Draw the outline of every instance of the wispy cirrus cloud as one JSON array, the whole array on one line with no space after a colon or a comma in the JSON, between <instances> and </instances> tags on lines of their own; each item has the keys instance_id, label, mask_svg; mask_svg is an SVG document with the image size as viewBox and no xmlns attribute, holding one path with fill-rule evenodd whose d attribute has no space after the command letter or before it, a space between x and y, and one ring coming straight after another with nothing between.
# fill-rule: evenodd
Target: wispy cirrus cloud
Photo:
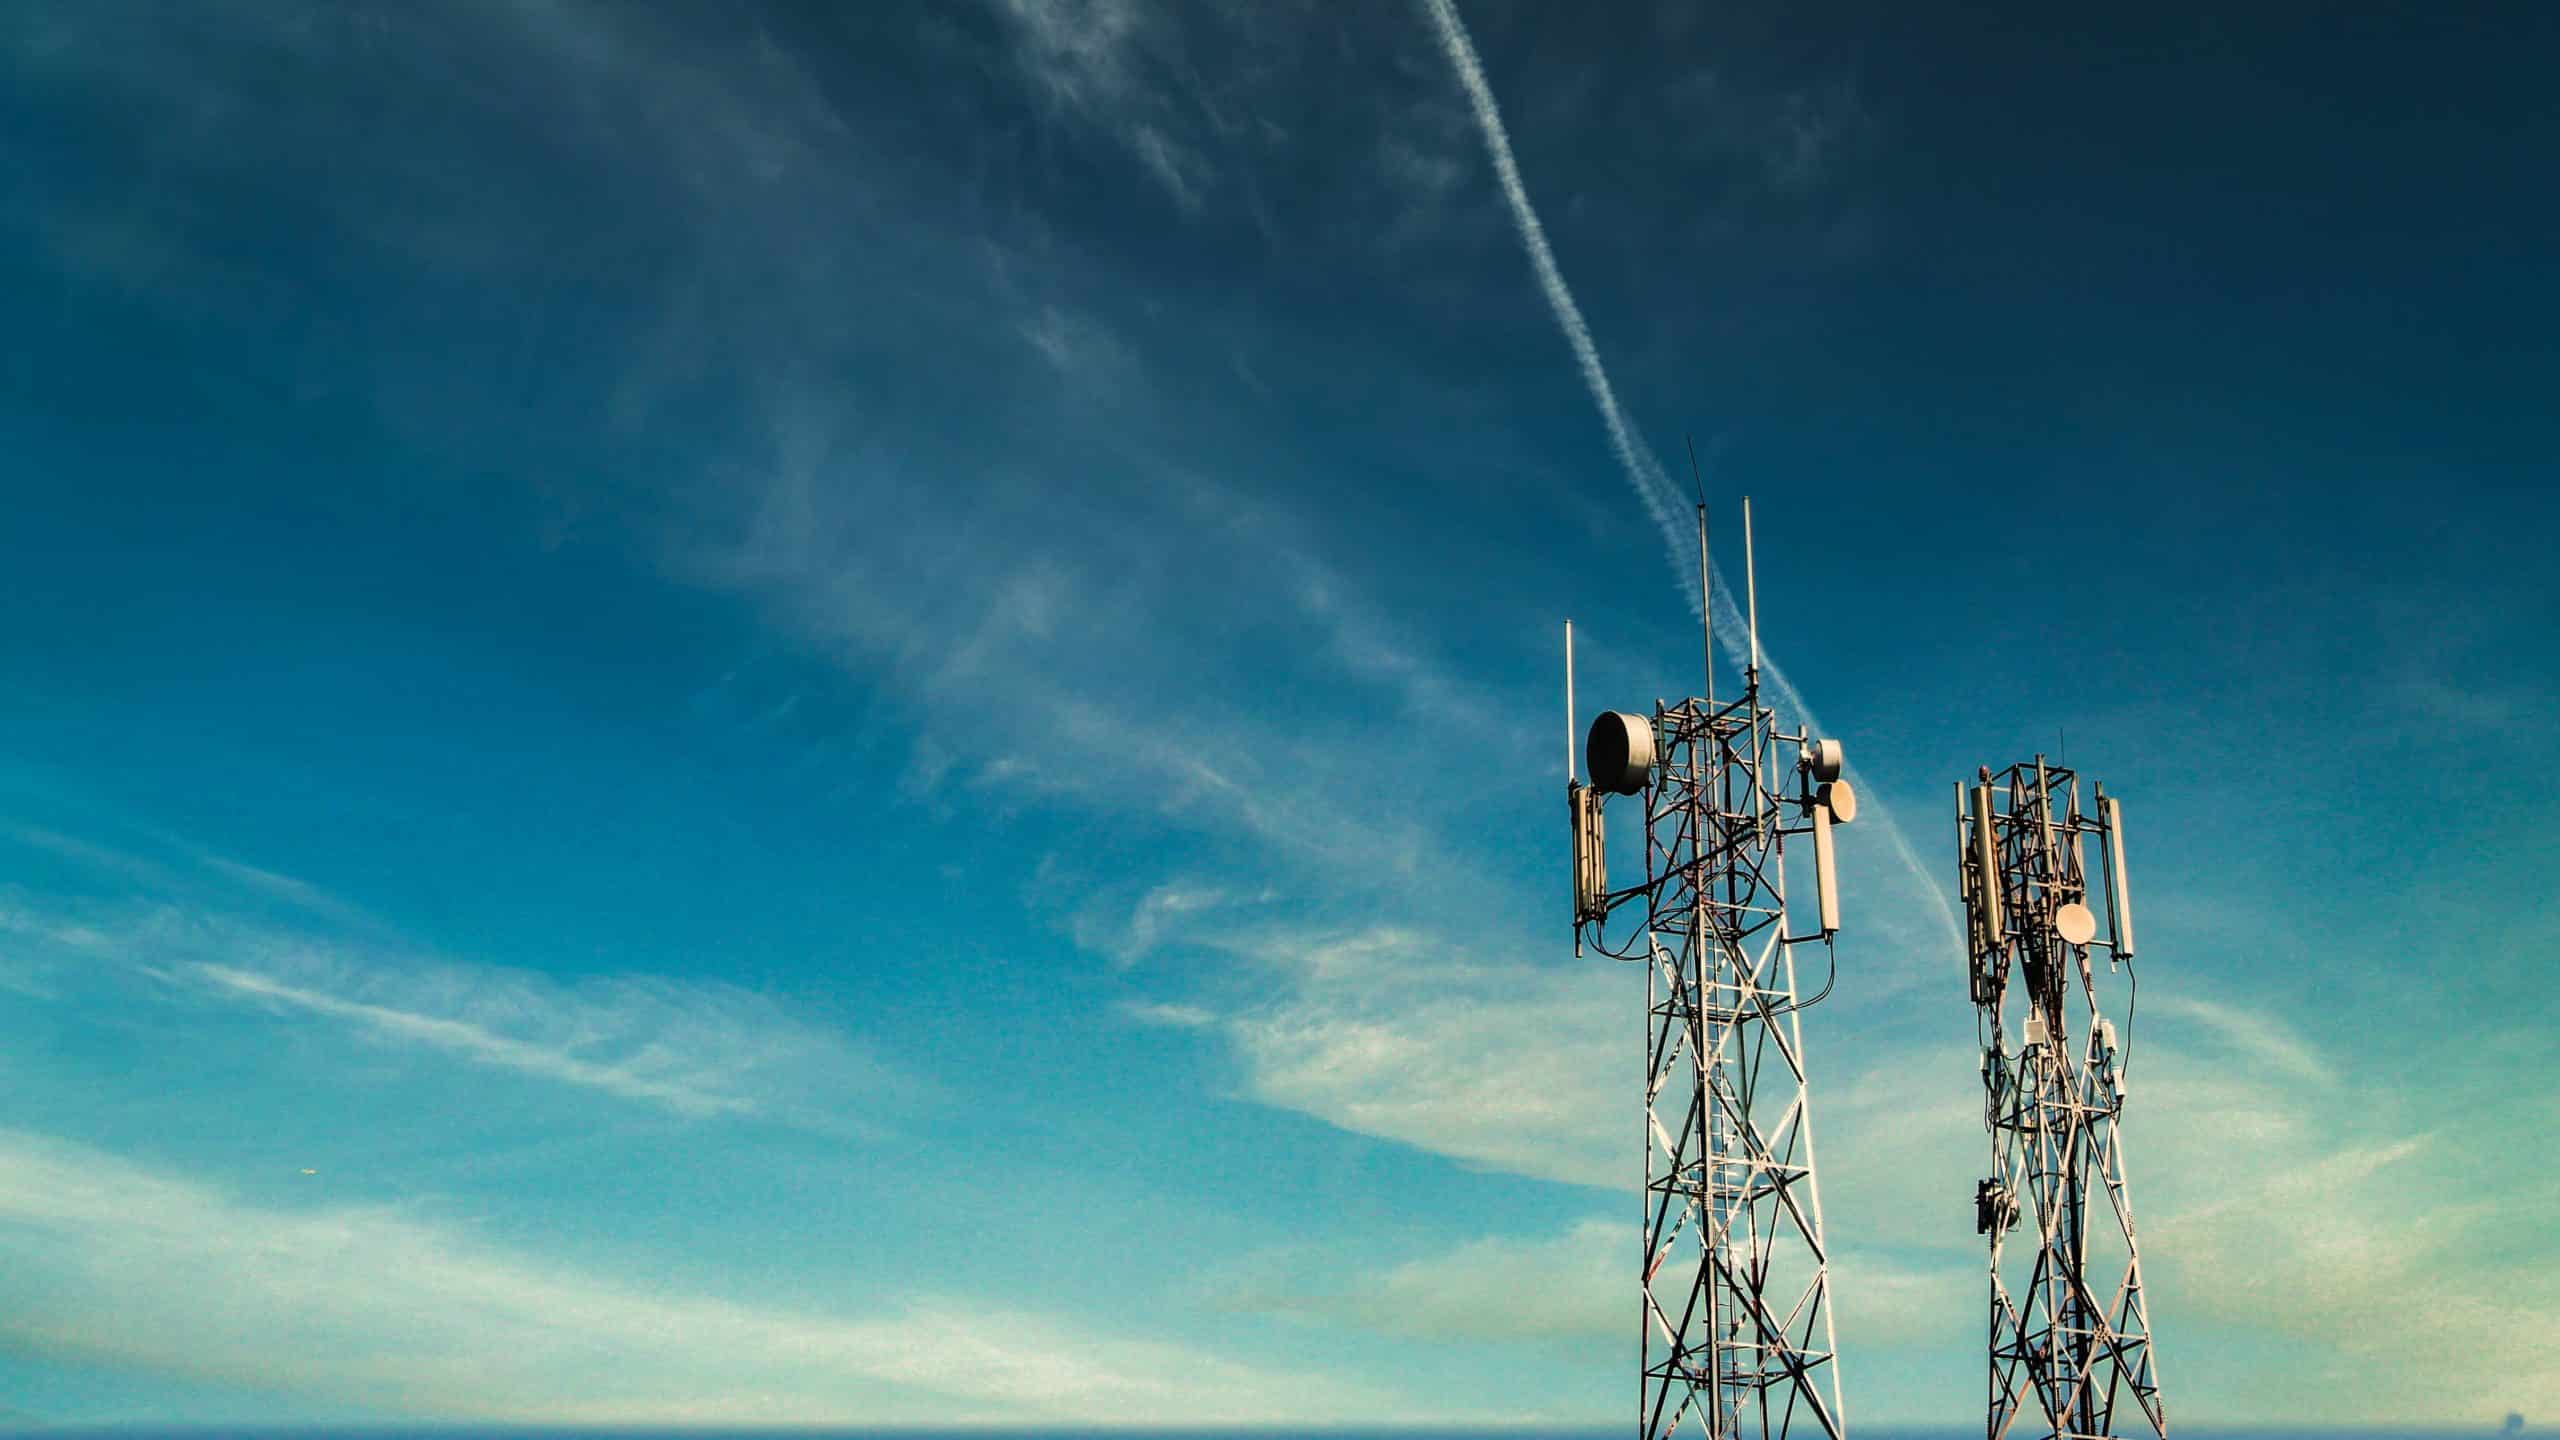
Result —
<instances>
[{"instance_id":1,"label":"wispy cirrus cloud","mask_svg":"<svg viewBox=\"0 0 2560 1440\"><path fill-rule=\"evenodd\" d=\"M152 827L130 827L112 843L92 836L79 836L23 821L0 822L0 840L51 854L119 887L141 889L160 897L187 896L277 903L310 917L353 929L382 929L380 918L318 885L211 849L178 835Z\"/></svg>"},{"instance_id":2,"label":"wispy cirrus cloud","mask_svg":"<svg viewBox=\"0 0 2560 1440\"><path fill-rule=\"evenodd\" d=\"M2283 1309L2286 1332L2331 1390L2322 1418L2433 1413L2434 1400L2408 1392L2403 1352L2424 1356L2430 1371L2548 1405L2524 1339L2559 1324L2527 1274L2467 1263L2464 1246L2511 1237L2551 1207L2518 1206L2514 1176L2469 1200L2435 1139L2394 1130L2390 1114L2299 1026L2208 993L2149 1000L2125 1136L2160 1342L2170 1365L2209 1370L2182 1354L2181 1334ZM1637 1003L1588 970L1552 971L1456 954L1425 933L1379 929L1294 934L1266 931L1236 947L1266 977L1227 1003L1135 1008L1138 1020L1222 1034L1245 1064L1243 1087L1255 1099L1476 1166L1603 1189L1626 1189L1636 1173L1634 1136L1620 1134ZM1973 1053L1950 1039L1820 1058L1827 1080L1815 1099L1843 1337L1874 1346L1945 1345L1960 1339L1984 1272L1961 1199L1989 1163ZM1334 1319L1402 1335L1474 1327L1512 1337L1618 1332L1632 1258L1598 1219L1542 1237L1497 1237L1329 1278L1321 1261L1241 1281L1228 1298L1242 1307ZM1445 1316L1436 1296L1481 1292L1489 1266L1542 1276L1523 1317ZM2227 1393L2231 1377L2211 1374L2209 1393ZM1915 1184L1945 1203L1912 1204Z\"/></svg>"},{"instance_id":3,"label":"wispy cirrus cloud","mask_svg":"<svg viewBox=\"0 0 2560 1440\"><path fill-rule=\"evenodd\" d=\"M144 962L171 982L207 998L339 1028L355 1040L514 1073L692 1117L759 1116L833 1129L849 1124L846 1097L863 1097L865 1115L921 1096L923 1087L853 1038L801 1021L771 997L720 982L626 975L559 981L533 971L406 957L385 964L296 942L247 937L221 947L228 959Z\"/></svg>"},{"instance_id":4,"label":"wispy cirrus cloud","mask_svg":"<svg viewBox=\"0 0 2560 1440\"><path fill-rule=\"evenodd\" d=\"M1640 1044L1641 974L1633 967L1565 971L1481 958L1422 932L1388 925L1327 932L1265 931L1225 942L1259 969L1233 1005L1184 1006L1186 1023L1217 1028L1243 1062L1247 1094L1264 1103L1307 1114L1350 1131L1404 1143L1466 1164L1570 1184L1622 1189L1633 1182L1636 1131L1610 1122L1624 1115L1624 1086Z\"/></svg>"},{"instance_id":5,"label":"wispy cirrus cloud","mask_svg":"<svg viewBox=\"0 0 2560 1440\"><path fill-rule=\"evenodd\" d=\"M355 927L380 927L379 918L316 885L296 877L190 846L195 861L222 879L273 898L314 915Z\"/></svg>"},{"instance_id":6,"label":"wispy cirrus cloud","mask_svg":"<svg viewBox=\"0 0 2560 1440\"><path fill-rule=\"evenodd\" d=\"M863 1115L922 1100L928 1088L856 1038L798 1018L777 998L722 982L627 974L563 980L529 970L448 960L383 944L358 944L246 920L204 906L71 903L14 896L0 906L0 932L20 938L32 961L97 960L158 982L162 997L188 1003L225 1005L325 1028L359 1044L500 1071L692 1117L755 1116L832 1130L847 1127L845 1097L861 1096Z\"/></svg>"},{"instance_id":7,"label":"wispy cirrus cloud","mask_svg":"<svg viewBox=\"0 0 2560 1440\"><path fill-rule=\"evenodd\" d=\"M2266 1422L2317 1419L2349 1422L2377 1415L2442 1413L2442 1394L2458 1393L2533 1412L2560 1408L2560 1374L2550 1367L2548 1337L2560 1331L2547 1260L2508 1266L2480 1265L2474 1245L2496 1242L2503 1225L2549 1225L2553 1207L2463 1187L2437 1165L2437 1136L2332 1137L2306 1125L2284 1145L2258 1148L2250 1164L2224 1169L2215 1193L2164 1213L2144 1231L2152 1255L2146 1271L2163 1277L2169 1294L2157 1307L2225 1325L2268 1327L2303 1347L2304 1371L2322 1386L2316 1399L2244 1396L2235 1416Z\"/></svg>"},{"instance_id":8,"label":"wispy cirrus cloud","mask_svg":"<svg viewBox=\"0 0 2560 1440\"><path fill-rule=\"evenodd\" d=\"M153 831L147 851L18 822L0 828L0 838L68 860L115 898L139 890L155 899L78 899L0 890L0 933L21 941L0 964L0 983L56 999L52 977L66 957L106 961L165 982L163 994L248 1008L332 1028L357 1041L512 1073L693 1117L754 1116L842 1124L812 1103L817 1096L860 1095L877 1102L919 1096L922 1087L859 1041L797 1019L775 998L721 982L626 974L562 980L526 969L452 961L402 946L377 917L305 880L221 855L182 837Z\"/></svg>"},{"instance_id":9,"label":"wispy cirrus cloud","mask_svg":"<svg viewBox=\"0 0 2560 1440\"><path fill-rule=\"evenodd\" d=\"M2156 1341L2173 1394L2191 1387L2216 1397L2230 1418L2267 1424L2442 1413L2439 1393L2412 1390L2412 1377L2530 1405L2560 1403L2526 1339L2560 1326L2541 1278L2467 1255L2555 1217L2527 1177L2458 1170L2443 1133L2408 1129L2404 1098L2330 1056L2311 1030L2188 982L2189 993L2163 997L2145 988L2139 1042L2121 1131ZM1970 1047L1946 1043L1863 1055L1819 1097L1826 1206L1843 1247L1837 1290L1844 1333L1887 1344L1955 1339L1987 1263L1960 1200L1991 1163ZM2272 1327L2319 1390L2251 1391L2241 1358L2194 1349L2193 1336ZM1942 1203L1912 1204L1915 1187Z\"/></svg>"},{"instance_id":10,"label":"wispy cirrus cloud","mask_svg":"<svg viewBox=\"0 0 2560 1440\"><path fill-rule=\"evenodd\" d=\"M0 1332L16 1346L204 1380L236 1382L426 1417L559 1422L1321 1421L1398 1412L1401 1399L1359 1386L1248 1365L1201 1346L1113 1333L1010 1305L920 1295L853 1316L666 1290L522 1254L411 1207L262 1204L89 1147L23 1131L0 1130Z\"/></svg>"},{"instance_id":11,"label":"wispy cirrus cloud","mask_svg":"<svg viewBox=\"0 0 2560 1440\"><path fill-rule=\"evenodd\" d=\"M1517 1343L1627 1340L1637 1323L1642 1234L1633 1217L1586 1216L1544 1233L1484 1235L1386 1266L1291 1253L1272 1264L1257 1264L1225 1291L1222 1303L1248 1310L1358 1326L1376 1333L1432 1341ZM1846 1353L1864 1347L1941 1341L1966 1330L1978 1319L1970 1303L1983 1283L1980 1268L1931 1255L1915 1261L1872 1248L1842 1247L1834 1242L1832 1294Z\"/></svg>"},{"instance_id":12,"label":"wispy cirrus cloud","mask_svg":"<svg viewBox=\"0 0 2560 1440\"><path fill-rule=\"evenodd\" d=\"M1505 1342L1624 1336L1631 1327L1637 1294L1632 1262L1642 1245L1633 1222L1588 1217L1550 1235L1488 1235L1383 1268L1358 1265L1326 1275L1296 1256L1290 1275L1259 1276L1239 1283L1223 1299L1236 1308L1354 1324L1376 1333L1428 1340Z\"/></svg>"},{"instance_id":13,"label":"wispy cirrus cloud","mask_svg":"<svg viewBox=\"0 0 2560 1440\"><path fill-rule=\"evenodd\" d=\"M2173 1330L2164 1342L2170 1364L2212 1372L2215 1391L2232 1395L2234 1416L2268 1422L2442 1413L2444 1393L2469 1393L2530 1410L2560 1407L2560 1374L2550 1370L2541 1338L2560 1331L2549 1259L2512 1250L2516 1238L2560 1223L2560 1204L2523 1153L2489 1169L2458 1154L2469 1116L2432 1106L2398 1074L2361 1073L2330 1055L2313 1026L2190 983L2189 993L2144 1005L2166 1024L2136 1066L2127 1129L2154 1312L2199 1325L2262 1327L2287 1337L2318 1389L2275 1397L2234 1389L2222 1355L2181 1354ZM2518 1253L2521 1264L2489 1261L2499 1253Z\"/></svg>"},{"instance_id":14,"label":"wispy cirrus cloud","mask_svg":"<svg viewBox=\"0 0 2560 1440\"><path fill-rule=\"evenodd\" d=\"M1122 910L1089 910L1078 917L1071 930L1079 945L1109 955L1122 966L1133 964L1182 927L1184 922L1267 902L1274 897L1266 890L1257 894L1195 879L1166 881L1149 889L1134 905Z\"/></svg>"},{"instance_id":15,"label":"wispy cirrus cloud","mask_svg":"<svg viewBox=\"0 0 2560 1440\"><path fill-rule=\"evenodd\" d=\"M688 1116L755 1112L760 1107L724 1075L701 1061L674 1060L664 1042L649 1043L637 1056L614 1061L586 1059L575 1046L520 1038L476 1021L348 998L229 965L193 962L171 972L223 997L259 1004L279 1013L297 1013L344 1023L367 1037L441 1051L460 1059L659 1105ZM614 1028L629 1028L628 1004L615 1004Z\"/></svg>"},{"instance_id":16,"label":"wispy cirrus cloud","mask_svg":"<svg viewBox=\"0 0 2560 1440\"><path fill-rule=\"evenodd\" d=\"M2222 1054L2243 1059L2251 1070L2273 1070L2296 1079L2322 1086L2334 1085L2339 1078L2336 1068L2299 1033L2263 1007L2224 1002L2194 994L2174 994L2154 999L2147 1008L2153 1013L2192 1023L2217 1042Z\"/></svg>"},{"instance_id":17,"label":"wispy cirrus cloud","mask_svg":"<svg viewBox=\"0 0 2560 1440\"><path fill-rule=\"evenodd\" d=\"M1206 160L1171 131L1171 108L1161 87L1144 83L1140 74L1152 64L1144 43L1149 22L1162 23L1133 0L1002 0L997 8L1017 36L1019 63L1039 93L1061 111L1076 115L1106 132L1129 151L1185 214L1198 214L1216 175Z\"/></svg>"},{"instance_id":18,"label":"wispy cirrus cloud","mask_svg":"<svg viewBox=\"0 0 2560 1440\"><path fill-rule=\"evenodd\" d=\"M1346 578L1313 559L1289 516L1219 483L1153 461L1141 467L1151 486L1089 485L1070 508L1027 479L981 492L968 523L889 535L875 523L881 513L927 513L943 500L937 481L857 444L819 401L778 396L752 483L740 486L711 524L671 538L667 567L679 580L748 597L779 627L858 672L886 679L915 718L919 786L980 785L982 792L1077 802L1105 812L1140 812L1251 847L1260 862L1370 884L1410 871L1443 848L1416 808L1365 808L1363 758L1342 733L1319 734L1274 715L1275 686L1246 706L1201 663L1233 663L1233 627L1287 622L1307 644L1273 660L1323 656L1327 679L1346 675L1435 722L1487 726L1458 703L1466 693ZM1000 693L1012 723L982 734L988 698ZM1145 537L1184 534L1179 556Z\"/></svg>"}]
</instances>

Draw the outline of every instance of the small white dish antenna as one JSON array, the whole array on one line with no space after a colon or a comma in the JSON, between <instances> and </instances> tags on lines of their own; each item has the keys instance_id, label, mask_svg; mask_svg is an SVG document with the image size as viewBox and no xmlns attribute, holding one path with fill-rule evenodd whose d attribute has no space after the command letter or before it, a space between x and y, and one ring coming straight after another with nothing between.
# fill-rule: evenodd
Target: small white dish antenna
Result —
<instances>
[{"instance_id":1,"label":"small white dish antenna","mask_svg":"<svg viewBox=\"0 0 2560 1440\"><path fill-rule=\"evenodd\" d=\"M1804 750L1804 762L1815 780L1825 782L1839 780L1844 770L1844 754L1841 742L1835 739L1819 739L1808 742Z\"/></svg>"},{"instance_id":2,"label":"small white dish antenna","mask_svg":"<svg viewBox=\"0 0 2560 1440\"><path fill-rule=\"evenodd\" d=\"M2090 943L2097 931L2094 916L2085 904L2071 902L2060 906L2055 912L2054 927L2058 936L2069 945L2084 945Z\"/></svg>"},{"instance_id":3,"label":"small white dish antenna","mask_svg":"<svg viewBox=\"0 0 2560 1440\"><path fill-rule=\"evenodd\" d=\"M1843 778L1822 783L1817 792L1817 803L1826 809L1835 823L1848 824L1854 821L1857 810L1857 797L1850 783Z\"/></svg>"}]
</instances>

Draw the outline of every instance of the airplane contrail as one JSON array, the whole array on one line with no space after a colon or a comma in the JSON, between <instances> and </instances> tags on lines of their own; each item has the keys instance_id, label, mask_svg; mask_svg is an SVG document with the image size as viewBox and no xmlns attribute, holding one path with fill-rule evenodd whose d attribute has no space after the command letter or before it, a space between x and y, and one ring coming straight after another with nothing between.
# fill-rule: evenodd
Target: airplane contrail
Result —
<instances>
[{"instance_id":1,"label":"airplane contrail","mask_svg":"<svg viewBox=\"0 0 2560 1440\"><path fill-rule=\"evenodd\" d=\"M1661 534L1675 576L1694 613L1703 619L1711 606L1729 654L1736 654L1736 636L1743 635L1745 621L1720 575L1711 574L1708 593L1700 593L1694 553L1695 535L1681 523L1679 512L1686 497L1666 473L1620 405L1582 313L1560 271L1516 163L1505 126L1466 29L1451 0L1421 0L1433 20L1444 51L1467 94L1505 200L1540 287L1572 351L1622 469ZM1921 895L1927 898L1953 949L1962 950L1963 936L1947 894L1922 863L1880 796L1868 796L1867 808ZM1810 729L1816 723L1798 691L1764 650L1760 673Z\"/></svg>"},{"instance_id":2,"label":"airplane contrail","mask_svg":"<svg viewBox=\"0 0 2560 1440\"><path fill-rule=\"evenodd\" d=\"M1965 936L1948 893L1923 864L1903 828L1894 819L1888 805L1860 781L1860 798L1867 813L1876 820L1899 864L1905 869L1918 893L1925 898L1947 941L1951 955L1965 954ZM1777 691L1782 701L1811 734L1826 734L1803 697L1764 647L1760 662L1760 680ZM1745 634L1747 622L1723 587L1717 587L1714 597L1717 608L1716 629L1729 637ZM1857 766L1848 767L1856 775ZM1728 650L1734 647L1728 637Z\"/></svg>"},{"instance_id":3,"label":"airplane contrail","mask_svg":"<svg viewBox=\"0 0 2560 1440\"><path fill-rule=\"evenodd\" d=\"M1468 95L1506 201L1541 288L1575 356L1584 381L1600 414L1616 456L1661 534L1684 592L1695 611L1705 603L1688 563L1693 541L1678 517L1680 493L1622 411L1583 316L1561 274L1518 169L1500 113L1463 24L1450 0L1423 0L1435 23L1445 52Z\"/></svg>"}]
</instances>

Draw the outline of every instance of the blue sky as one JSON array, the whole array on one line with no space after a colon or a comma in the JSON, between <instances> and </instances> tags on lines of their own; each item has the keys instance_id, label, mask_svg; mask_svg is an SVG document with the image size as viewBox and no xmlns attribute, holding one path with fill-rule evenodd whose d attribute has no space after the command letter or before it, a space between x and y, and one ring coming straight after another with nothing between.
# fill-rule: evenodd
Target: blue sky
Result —
<instances>
[{"instance_id":1,"label":"blue sky","mask_svg":"<svg viewBox=\"0 0 2560 1440\"><path fill-rule=\"evenodd\" d=\"M2525 13L1915 12L1875 5L1603 11L1460 4L1520 185L1510 194L1445 28L1427 6L1080 4L662 7L542 0L408 5L0 6L0 485L0 1094L0 1394L23 1413L70 1420L383 1418L1618 1422L1631 1369L1640 980L1563 944L1557 623L1575 618L1585 707L1688 693L1695 621L1626 457L1701 447L1720 525L1754 495L1768 648L1858 771L1839 991L1807 1024L1852 1420L1965 1422L1979 1390L1974 1035L1943 913L1949 781L2054 745L2125 798L2145 951L2128 1139L2166 1398L2182 1420L2484 1420L2559 1410L2553 1013L2554 390L2549 20Z\"/></svg>"}]
</instances>

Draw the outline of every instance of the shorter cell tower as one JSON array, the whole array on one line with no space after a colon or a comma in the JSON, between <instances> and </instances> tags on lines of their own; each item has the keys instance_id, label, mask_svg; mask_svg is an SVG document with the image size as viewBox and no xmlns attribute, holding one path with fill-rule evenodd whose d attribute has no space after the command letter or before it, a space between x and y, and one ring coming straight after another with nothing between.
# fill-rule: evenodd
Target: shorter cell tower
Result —
<instances>
[{"instance_id":1,"label":"shorter cell tower","mask_svg":"<svg viewBox=\"0 0 2560 1440\"><path fill-rule=\"evenodd\" d=\"M1585 748L1589 785L1574 779L1571 624L1566 627L1569 804L1574 841L1574 944L1647 965L1643 1254L1636 1288L1641 1297L1639 1440L1694 1434L1710 1440L1844 1434L1799 1011L1822 997L1798 990L1796 952L1810 947L1829 969L1839 921L1831 829L1856 812L1839 742L1784 726L1760 696L1756 593L1747 593L1750 639L1738 697L1716 702L1710 635L1702 696L1654 704L1650 715L1604 712L1591 726ZM1623 890L1608 888L1602 847L1604 795L1639 802L1644 878ZM1792 839L1812 852L1816 924L1796 930L1787 904L1783 847ZM1637 927L1613 939L1607 925L1622 906L1639 915ZM1699 506L1700 593L1708 591L1704 503ZM1748 499L1743 506L1746 589L1753 592Z\"/></svg>"},{"instance_id":2,"label":"shorter cell tower","mask_svg":"<svg viewBox=\"0 0 2560 1440\"><path fill-rule=\"evenodd\" d=\"M1976 1188L1976 1230L1990 1239L1990 1290L1987 1437L2052 1437L2057 1440L2167 1433L2152 1351L2120 1130L2126 1053L2090 957L2093 947L2106 951L2108 975L2124 974L2124 1020L2133 1017L2133 936L2119 803L2096 786L2094 815L2083 813L2077 774L2038 758L1956 788L1959 867L1968 916L1971 998L1977 1010L1994 1174ZM2107 927L2102 940L2092 911L2084 842L2093 836L2102 856ZM2121 1406L2131 1410L2126 1431L2117 1429Z\"/></svg>"}]
</instances>

